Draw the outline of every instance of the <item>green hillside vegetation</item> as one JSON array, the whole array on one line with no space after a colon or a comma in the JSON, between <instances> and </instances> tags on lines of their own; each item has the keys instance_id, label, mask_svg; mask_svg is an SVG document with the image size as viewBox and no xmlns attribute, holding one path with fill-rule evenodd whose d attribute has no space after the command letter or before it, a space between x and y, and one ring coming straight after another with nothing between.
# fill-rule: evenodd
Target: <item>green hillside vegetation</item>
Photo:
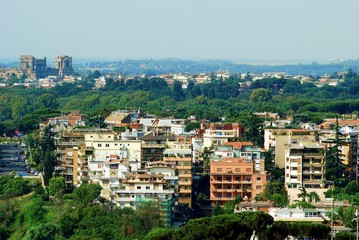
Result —
<instances>
[{"instance_id":1,"label":"green hillside vegetation","mask_svg":"<svg viewBox=\"0 0 359 240\"><path fill-rule=\"evenodd\" d=\"M122 209L118 208L112 209L112 206L100 197L101 187L95 184L82 185L70 193L65 193L62 177L55 177L50 180L49 186L46 190L40 185L36 185L20 177L12 176L0 176L0 189L4 189L3 187L13 183L14 179L29 187L29 188L20 193L15 185L13 190L6 190L6 195L2 194L3 198L0 201L0 239L27 240L37 240L44 239L49 240L76 239L101 239L105 240L122 239L141 239L153 228L162 226L158 209L156 204L149 202L137 207L137 211L127 208ZM28 193L30 189L31 194L27 195L22 195ZM12 197L21 195L22 197Z\"/></svg>"}]
</instances>

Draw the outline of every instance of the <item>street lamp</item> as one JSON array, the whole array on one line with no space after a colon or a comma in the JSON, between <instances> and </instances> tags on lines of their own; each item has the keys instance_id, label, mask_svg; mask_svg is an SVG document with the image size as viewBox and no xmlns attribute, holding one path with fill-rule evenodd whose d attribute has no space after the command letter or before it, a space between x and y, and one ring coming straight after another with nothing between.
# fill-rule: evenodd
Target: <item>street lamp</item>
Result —
<instances>
[{"instance_id":1,"label":"street lamp","mask_svg":"<svg viewBox=\"0 0 359 240\"><path fill-rule=\"evenodd\" d=\"M332 240L334 239L333 228L334 211L333 210L334 202L334 198L331 198L331 240Z\"/></svg>"}]
</instances>

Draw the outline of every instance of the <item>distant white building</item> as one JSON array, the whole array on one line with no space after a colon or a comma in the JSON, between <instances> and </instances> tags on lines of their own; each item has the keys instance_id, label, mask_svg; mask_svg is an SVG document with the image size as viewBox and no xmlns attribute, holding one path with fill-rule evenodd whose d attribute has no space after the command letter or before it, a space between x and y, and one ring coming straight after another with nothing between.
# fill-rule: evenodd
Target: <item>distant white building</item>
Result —
<instances>
[{"instance_id":1,"label":"distant white building","mask_svg":"<svg viewBox=\"0 0 359 240\"><path fill-rule=\"evenodd\" d=\"M325 209L321 208L313 208L309 209L305 208L269 208L269 215L271 215L274 219L274 221L296 222L301 222L305 221L310 222L323 222L329 220L330 220Z\"/></svg>"}]
</instances>

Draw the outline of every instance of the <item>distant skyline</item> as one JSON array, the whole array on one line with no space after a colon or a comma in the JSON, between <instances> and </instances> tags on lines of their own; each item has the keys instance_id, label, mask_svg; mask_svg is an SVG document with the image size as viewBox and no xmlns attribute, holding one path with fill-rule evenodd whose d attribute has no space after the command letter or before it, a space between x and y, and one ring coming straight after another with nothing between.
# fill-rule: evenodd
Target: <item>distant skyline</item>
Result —
<instances>
[{"instance_id":1,"label":"distant skyline","mask_svg":"<svg viewBox=\"0 0 359 240\"><path fill-rule=\"evenodd\" d=\"M2 0L0 20L2 24L0 36L0 59L14 59L23 54L29 54L41 58L45 56L52 62L55 56L66 54L78 59L97 59L106 60L163 58L194 59L226 59L238 62L302 62L359 59L359 0L353 0L296 0L292 1L284 0L227 0L223 1L213 0L183 0L179 1L157 0L111 0L97 1L93 0L59 1L33 0Z\"/></svg>"}]
</instances>

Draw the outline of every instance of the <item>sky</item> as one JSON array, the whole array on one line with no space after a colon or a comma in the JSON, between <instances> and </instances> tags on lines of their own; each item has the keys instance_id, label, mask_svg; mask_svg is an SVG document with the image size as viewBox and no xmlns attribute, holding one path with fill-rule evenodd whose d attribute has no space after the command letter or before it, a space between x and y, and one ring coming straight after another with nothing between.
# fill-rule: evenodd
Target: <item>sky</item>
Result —
<instances>
[{"instance_id":1,"label":"sky","mask_svg":"<svg viewBox=\"0 0 359 240\"><path fill-rule=\"evenodd\" d=\"M29 54L39 58L46 56L49 60L59 55L68 55L78 59L96 59L109 60L132 59L161 59L168 58L191 59L223 59L243 61L309 61L359 59L359 0L353 0L151 0L62 0L58 1L46 0L1 0L0 29L0 58L17 58L22 54Z\"/></svg>"}]
</instances>

